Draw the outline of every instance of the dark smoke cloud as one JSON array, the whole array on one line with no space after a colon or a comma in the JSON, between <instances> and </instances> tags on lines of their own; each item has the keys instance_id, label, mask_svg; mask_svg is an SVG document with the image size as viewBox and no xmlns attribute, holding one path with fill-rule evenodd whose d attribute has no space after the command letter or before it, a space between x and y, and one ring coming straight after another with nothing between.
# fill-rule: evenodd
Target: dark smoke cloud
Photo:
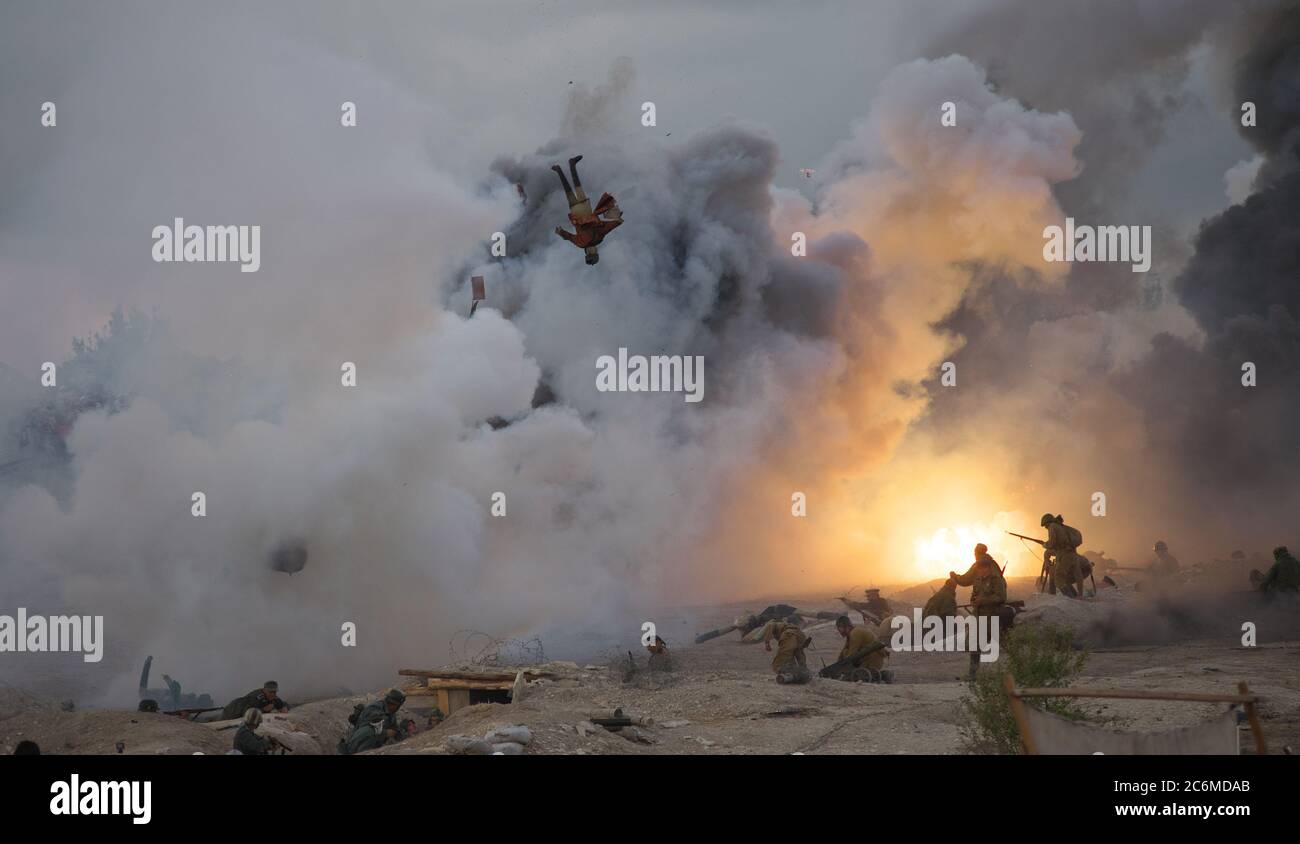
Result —
<instances>
[{"instance_id":1,"label":"dark smoke cloud","mask_svg":"<svg viewBox=\"0 0 1300 844\"><path fill-rule=\"evenodd\" d=\"M1246 492L1265 497L1257 506L1278 517L1278 506L1295 499L1295 476L1300 465L1300 323L1300 227L1300 173L1295 169L1300 148L1300 7L1291 7L1263 17L1257 28L1261 39L1238 61L1234 88L1241 99L1257 102L1260 125L1240 130L1268 157L1254 196L1206 221L1195 240L1195 253L1173 286L1180 299L1207 334L1200 348L1171 337L1159 337L1150 357L1122 379L1126 393L1144 408L1155 444L1173 464L1184 468L1188 481L1219 490L1221 496ZM1251 362L1258 368L1258 387L1241 387L1242 364Z\"/></svg>"}]
</instances>

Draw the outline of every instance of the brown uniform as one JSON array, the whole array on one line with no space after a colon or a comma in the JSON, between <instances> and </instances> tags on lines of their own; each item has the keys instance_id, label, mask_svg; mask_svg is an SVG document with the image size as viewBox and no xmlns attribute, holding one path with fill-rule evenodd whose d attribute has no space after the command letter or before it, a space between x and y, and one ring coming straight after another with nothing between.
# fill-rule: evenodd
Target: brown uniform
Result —
<instances>
[{"instance_id":1,"label":"brown uniform","mask_svg":"<svg viewBox=\"0 0 1300 844\"><path fill-rule=\"evenodd\" d=\"M1006 582L996 561L989 554L983 554L966 572L955 579L957 585L972 587L970 604L976 616L998 616L1007 599Z\"/></svg>"},{"instance_id":2,"label":"brown uniform","mask_svg":"<svg viewBox=\"0 0 1300 844\"><path fill-rule=\"evenodd\" d=\"M1055 559L1052 571L1052 582L1058 590L1068 585L1074 587L1083 577L1081 564L1084 560L1076 552L1075 546L1071 544L1068 532L1062 524L1054 522L1048 525L1048 538L1044 547Z\"/></svg>"},{"instance_id":3,"label":"brown uniform","mask_svg":"<svg viewBox=\"0 0 1300 844\"><path fill-rule=\"evenodd\" d=\"M874 635L864 627L856 626L849 633L844 646L841 650L837 659L842 660L846 659L863 648L874 644L878 641ZM870 668L876 671L883 670L888 653L881 648L853 663L855 668Z\"/></svg>"},{"instance_id":4,"label":"brown uniform","mask_svg":"<svg viewBox=\"0 0 1300 844\"><path fill-rule=\"evenodd\" d=\"M1178 559L1166 551L1157 551L1148 569L1152 575L1158 578L1170 578L1178 576L1182 570Z\"/></svg>"},{"instance_id":5,"label":"brown uniform","mask_svg":"<svg viewBox=\"0 0 1300 844\"><path fill-rule=\"evenodd\" d=\"M779 643L771 664L773 672L779 672L793 661L801 666L807 665L804 650L812 639L794 625L781 621L774 620L767 623L763 631L763 641L765 645L774 640Z\"/></svg>"},{"instance_id":6,"label":"brown uniform","mask_svg":"<svg viewBox=\"0 0 1300 844\"><path fill-rule=\"evenodd\" d=\"M612 196L605 192L600 199L594 211L585 196L576 204L571 206L569 219L576 231L572 234L558 227L555 230L557 234L580 248L594 247L601 243L606 235L623 223L615 202ZM602 215L610 215L611 219L601 219ZM611 212L618 215L614 217Z\"/></svg>"}]
</instances>

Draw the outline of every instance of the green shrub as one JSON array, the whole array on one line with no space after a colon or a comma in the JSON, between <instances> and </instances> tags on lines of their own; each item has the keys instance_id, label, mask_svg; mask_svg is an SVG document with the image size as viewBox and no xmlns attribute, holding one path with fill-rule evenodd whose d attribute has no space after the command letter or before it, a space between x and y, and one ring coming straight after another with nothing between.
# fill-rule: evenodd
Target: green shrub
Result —
<instances>
[{"instance_id":1,"label":"green shrub","mask_svg":"<svg viewBox=\"0 0 1300 844\"><path fill-rule=\"evenodd\" d=\"M1071 629L1045 625L1014 627L1003 641L999 661L991 666L983 665L961 701L969 721L960 731L966 750L975 753L1014 754L1020 751L1019 734L1003 684L1003 675L1009 672L1018 687L1047 687L1068 686L1073 678L1079 674L1087 658L1086 651L1074 649ZM1073 720L1082 720L1085 714L1069 698L1039 698L1028 704Z\"/></svg>"}]
</instances>

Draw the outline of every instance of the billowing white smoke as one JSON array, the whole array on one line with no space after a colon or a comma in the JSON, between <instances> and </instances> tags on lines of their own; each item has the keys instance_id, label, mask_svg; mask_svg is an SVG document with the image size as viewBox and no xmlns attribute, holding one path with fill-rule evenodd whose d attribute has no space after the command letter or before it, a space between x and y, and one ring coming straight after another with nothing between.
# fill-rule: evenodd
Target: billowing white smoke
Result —
<instances>
[{"instance_id":1,"label":"billowing white smoke","mask_svg":"<svg viewBox=\"0 0 1300 844\"><path fill-rule=\"evenodd\" d=\"M118 304L158 308L172 334L116 377L135 398L126 413L84 415L70 439L76 483L66 510L38 486L0 497L0 565L9 602L106 615L112 695L129 695L138 658L150 651L191 686L233 693L269 676L302 691L390 681L398 665L443 660L451 632L468 625L500 635L590 632L627 641L654 606L690 602L682 587L709 587L709 597L761 588L819 586L848 579L840 524L862 514L864 476L878 493L898 476L872 477L925 405L916 390L952 344L930 330L972 281L960 261L996 264L1032 279L1041 227L1059 215L1049 186L1074 174L1077 131L1066 115L1042 115L991 93L978 69L960 57L906 65L885 81L871 119L819 172L827 177L817 209L770 187L779 154L760 133L728 123L667 147L617 136L598 112L619 102L629 77L621 65L607 88L570 106L567 126L585 130L497 168L510 176L476 188L428 158L420 140L437 133L435 116L378 77L354 94L368 123L353 131L336 126L338 60L280 44L274 68L242 69L216 47L179 67L160 91L143 84L154 66L119 60L117 86L170 118L147 133L121 128L62 150L57 176L32 203L39 220L105 236L71 241L61 260L85 272L32 296L36 313L72 308L100 318ZM262 271L149 263L147 232L178 214L193 222L263 225ZM628 222L605 243L598 268L548 231L566 212L547 165L581 151L587 189L617 193ZM705 402L687 405L679 395L598 394L595 359L618 350L705 356ZM807 537L788 515L791 490L826 491L828 531ZM17 241L3 281L7 292L49 269L46 253ZM307 543L308 567L293 577L269 570L267 553L293 539ZM459 292L472 266L488 275L489 306L465 321ZM509 231L511 258L475 264L494 230ZM804 230L814 245L807 260L788 257L791 231ZM860 551L909 546L915 537L881 533ZM940 127L940 103L957 101L958 127ZM358 624L358 647L340 647L342 622ZM871 511L881 525L896 517L902 498ZM357 363L358 387L340 386L342 362ZM558 402L529 408L542 378ZM208 516L190 516L192 492L207 494ZM493 492L506 493L506 518L488 515ZM526 183L529 206L518 208L514 180ZM498 431L485 424L494 415L514 421ZM93 102L94 86L64 100ZM208 130L214 113L239 116ZM80 212L64 208L76 184Z\"/></svg>"}]
</instances>

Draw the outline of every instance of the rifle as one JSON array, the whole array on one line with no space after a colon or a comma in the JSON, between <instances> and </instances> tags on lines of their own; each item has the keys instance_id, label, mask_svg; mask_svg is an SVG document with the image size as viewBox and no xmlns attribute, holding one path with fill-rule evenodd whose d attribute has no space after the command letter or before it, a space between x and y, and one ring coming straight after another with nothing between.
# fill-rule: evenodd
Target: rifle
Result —
<instances>
[{"instance_id":1,"label":"rifle","mask_svg":"<svg viewBox=\"0 0 1300 844\"><path fill-rule=\"evenodd\" d=\"M192 721L196 720L199 715L209 712L216 711L221 711L225 707L214 707L210 708L184 708L166 711L162 711L161 714L171 715L187 719Z\"/></svg>"},{"instance_id":2,"label":"rifle","mask_svg":"<svg viewBox=\"0 0 1300 844\"><path fill-rule=\"evenodd\" d=\"M1014 608L1023 610L1025 607L1025 600L1011 600L1002 602L1005 606L1009 606ZM957 609L968 608L972 608L976 605L969 604L963 604L957 605Z\"/></svg>"},{"instance_id":3,"label":"rifle","mask_svg":"<svg viewBox=\"0 0 1300 844\"><path fill-rule=\"evenodd\" d=\"M830 665L825 667L819 671L819 677L832 678L856 667L856 663L862 658L886 647L885 642L876 642L860 649L855 653Z\"/></svg>"},{"instance_id":4,"label":"rifle","mask_svg":"<svg viewBox=\"0 0 1300 844\"><path fill-rule=\"evenodd\" d=\"M1037 591L1043 593L1051 575L1051 565L1045 557L1036 582ZM1021 539L1035 542L1042 546L1046 546L1045 540L1040 539L1008 531L1004 531L1008 534Z\"/></svg>"}]
</instances>

